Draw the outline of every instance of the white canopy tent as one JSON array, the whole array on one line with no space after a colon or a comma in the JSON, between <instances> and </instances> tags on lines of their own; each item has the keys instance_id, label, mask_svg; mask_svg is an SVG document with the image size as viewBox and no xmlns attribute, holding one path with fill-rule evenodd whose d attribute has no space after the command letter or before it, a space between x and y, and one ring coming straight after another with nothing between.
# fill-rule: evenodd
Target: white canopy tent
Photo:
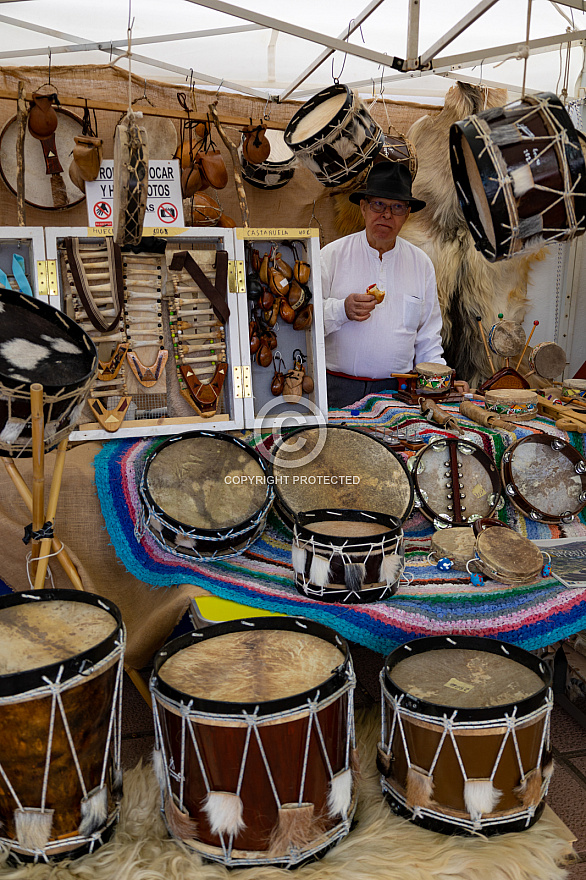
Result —
<instances>
[{"instance_id":1,"label":"white canopy tent","mask_svg":"<svg viewBox=\"0 0 586 880\"><path fill-rule=\"evenodd\" d=\"M553 91L568 103L577 127L582 127L581 108L586 96L586 0L466 0L445 5L433 0L369 0L337 0L332 4L311 0L272 0L270 5L260 0L244 0L238 5L218 0L103 0L97 5L71 0L0 0L0 65L78 64L95 65L111 62L126 70L130 35L132 72L141 77L163 80L185 87L186 82L213 90L222 89L267 99L268 103L289 98L304 100L337 78L375 100L380 97L442 105L444 93L456 80L507 88L512 100L524 92ZM582 267L582 238L570 244L552 247L550 256L537 270L530 294L531 307L527 315L528 327L536 316L542 324L538 338L558 341L568 352L571 376L586 360L586 310L578 305L586 301L586 265Z\"/></svg>"}]
</instances>

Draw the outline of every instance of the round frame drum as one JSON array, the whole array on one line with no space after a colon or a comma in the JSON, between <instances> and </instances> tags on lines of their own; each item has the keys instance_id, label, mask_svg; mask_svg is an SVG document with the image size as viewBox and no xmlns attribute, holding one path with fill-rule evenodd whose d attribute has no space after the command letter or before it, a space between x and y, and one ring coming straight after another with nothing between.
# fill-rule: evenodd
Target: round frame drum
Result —
<instances>
[{"instance_id":1,"label":"round frame drum","mask_svg":"<svg viewBox=\"0 0 586 880\"><path fill-rule=\"evenodd\" d=\"M533 348L529 356L529 363L531 370L543 378L552 380L556 377L562 374L566 367L567 362L566 353L562 347L553 342L541 342Z\"/></svg>"},{"instance_id":2,"label":"round frame drum","mask_svg":"<svg viewBox=\"0 0 586 880\"><path fill-rule=\"evenodd\" d=\"M25 202L32 207L53 211L72 207L84 200L85 196L71 180L68 173L72 153L75 146L74 138L83 134L82 120L74 114L62 108L54 107L58 120L55 138L57 153L63 170L60 174L68 202L64 205L55 205L51 182L52 175L47 173L42 144L30 134L27 126L25 133L24 149L25 169ZM17 174L16 147L18 131L17 116L7 122L0 136L0 173L6 185L14 195L17 195Z\"/></svg>"},{"instance_id":3,"label":"round frame drum","mask_svg":"<svg viewBox=\"0 0 586 880\"><path fill-rule=\"evenodd\" d=\"M368 511L346 510L315 510L299 514L294 525L292 557L296 588L303 594L321 601L354 604L382 601L396 592L405 566L402 523L397 517Z\"/></svg>"},{"instance_id":4,"label":"round frame drum","mask_svg":"<svg viewBox=\"0 0 586 880\"><path fill-rule=\"evenodd\" d=\"M32 440L30 386L35 383L41 383L44 393L44 439L46 452L53 448L71 432L81 417L84 404L98 367L97 351L90 337L67 315L38 299L6 289L0 290L0 455L32 455Z\"/></svg>"},{"instance_id":5,"label":"round frame drum","mask_svg":"<svg viewBox=\"0 0 586 880\"><path fill-rule=\"evenodd\" d=\"M478 446L470 441L456 438L443 438L430 441L409 463L421 509L425 516L433 522L436 528L473 522L478 519L491 516L501 501L501 483L498 470L489 456Z\"/></svg>"},{"instance_id":6,"label":"round frame drum","mask_svg":"<svg viewBox=\"0 0 586 880\"><path fill-rule=\"evenodd\" d=\"M395 136L387 132L384 136L384 142L380 151L374 159L374 164L383 161L389 161L398 164L403 164L409 171L413 181L416 176L418 168L418 161L416 151L414 145L405 137L399 134Z\"/></svg>"},{"instance_id":7,"label":"round frame drum","mask_svg":"<svg viewBox=\"0 0 586 880\"><path fill-rule=\"evenodd\" d=\"M436 560L447 559L452 563L452 568L456 570L467 571L466 563L474 557L476 538L472 530L468 526L441 528L433 534L431 540L431 550Z\"/></svg>"},{"instance_id":8,"label":"round frame drum","mask_svg":"<svg viewBox=\"0 0 586 880\"><path fill-rule=\"evenodd\" d=\"M271 146L269 158L264 162L257 164L250 163L243 157L241 145L238 152L242 168L242 175L247 182L258 188L268 190L274 190L285 186L293 177L297 160L293 152L284 141L283 131L270 129L265 134Z\"/></svg>"},{"instance_id":9,"label":"round frame drum","mask_svg":"<svg viewBox=\"0 0 586 880\"><path fill-rule=\"evenodd\" d=\"M366 432L340 426L302 428L280 437L273 448L271 469L275 487L277 508L286 522L291 525L300 513L311 510L323 509L372 510L374 500L380 512L405 520L413 509L414 493L412 480L402 459L385 444Z\"/></svg>"},{"instance_id":10,"label":"round frame drum","mask_svg":"<svg viewBox=\"0 0 586 880\"><path fill-rule=\"evenodd\" d=\"M504 454L501 463L501 474L506 495L517 510L534 520L549 523L570 522L586 507L586 461L572 445L547 433L523 438L514 443Z\"/></svg>"},{"instance_id":11,"label":"round frame drum","mask_svg":"<svg viewBox=\"0 0 586 880\"><path fill-rule=\"evenodd\" d=\"M229 621L173 640L156 655L151 683L156 736L155 767L161 788L163 814L169 831L205 858L231 867L261 865L296 866L323 852L348 834L355 808L353 692L355 681L347 643L331 629L302 618L263 618Z\"/></svg>"},{"instance_id":12,"label":"round frame drum","mask_svg":"<svg viewBox=\"0 0 586 880\"><path fill-rule=\"evenodd\" d=\"M412 641L391 652L381 673L382 701L382 730L377 761L383 792L394 811L431 830L452 834L491 834L523 830L536 822L541 815L553 765L550 750L550 718L553 701L550 669L538 658L521 648L492 639L457 636L431 637Z\"/></svg>"},{"instance_id":13,"label":"round frame drum","mask_svg":"<svg viewBox=\"0 0 586 880\"><path fill-rule=\"evenodd\" d=\"M118 805L122 795L121 740L120 719L125 633L119 610L112 603L93 594L70 590L42 590L32 593L18 593L0 597L0 764L3 781L0 791L0 844L21 860L46 861L51 858L74 857L93 851L108 839L118 818Z\"/></svg>"},{"instance_id":14,"label":"round frame drum","mask_svg":"<svg viewBox=\"0 0 586 880\"><path fill-rule=\"evenodd\" d=\"M521 323L502 320L493 325L489 331L488 342L490 349L496 354L502 357L514 357L522 352L526 341L526 333Z\"/></svg>"},{"instance_id":15,"label":"round frame drum","mask_svg":"<svg viewBox=\"0 0 586 880\"><path fill-rule=\"evenodd\" d=\"M477 247L489 261L509 258L525 249L539 247L547 243L570 240L584 232L586 227L586 168L579 137L569 116L560 100L552 93L539 93L500 108L492 108L455 123L450 129L450 155L452 172L462 210Z\"/></svg>"},{"instance_id":16,"label":"round frame drum","mask_svg":"<svg viewBox=\"0 0 586 880\"><path fill-rule=\"evenodd\" d=\"M358 174L370 166L384 144L384 135L381 128L374 120L359 97L346 85L336 83L315 95L298 109L287 125L284 136L285 143L324 186L337 186L351 180Z\"/></svg>"},{"instance_id":17,"label":"round frame drum","mask_svg":"<svg viewBox=\"0 0 586 880\"><path fill-rule=\"evenodd\" d=\"M418 375L417 384L417 391L427 394L442 394L448 391L453 385L453 379L456 371L444 364L424 363L416 364L415 369Z\"/></svg>"},{"instance_id":18,"label":"round frame drum","mask_svg":"<svg viewBox=\"0 0 586 880\"><path fill-rule=\"evenodd\" d=\"M531 540L519 534L511 528L496 528L492 526L481 531L476 538L474 557L475 569L500 582L516 585L523 585L535 583L540 580L544 561L541 551Z\"/></svg>"},{"instance_id":19,"label":"round frame drum","mask_svg":"<svg viewBox=\"0 0 586 880\"><path fill-rule=\"evenodd\" d=\"M140 494L147 528L160 546L172 553L185 558L222 559L236 554L248 548L264 530L267 516L274 499L274 493L267 476L267 467L261 457L252 447L223 432L196 431L172 437L152 451L146 460L140 485Z\"/></svg>"}]
</instances>

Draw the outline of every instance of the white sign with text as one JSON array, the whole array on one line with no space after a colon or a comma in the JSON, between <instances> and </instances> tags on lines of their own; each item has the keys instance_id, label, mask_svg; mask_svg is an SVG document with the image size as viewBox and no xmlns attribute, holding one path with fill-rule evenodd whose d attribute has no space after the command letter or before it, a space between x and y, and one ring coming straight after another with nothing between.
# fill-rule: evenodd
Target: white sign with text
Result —
<instances>
[{"instance_id":1,"label":"white sign with text","mask_svg":"<svg viewBox=\"0 0 586 880\"><path fill-rule=\"evenodd\" d=\"M184 228L183 201L181 191L179 159L171 160L150 160L148 167L148 193L143 230L160 229L174 227ZM113 226L114 160L102 160L98 177L95 181L85 183L89 227L106 228Z\"/></svg>"}]
</instances>

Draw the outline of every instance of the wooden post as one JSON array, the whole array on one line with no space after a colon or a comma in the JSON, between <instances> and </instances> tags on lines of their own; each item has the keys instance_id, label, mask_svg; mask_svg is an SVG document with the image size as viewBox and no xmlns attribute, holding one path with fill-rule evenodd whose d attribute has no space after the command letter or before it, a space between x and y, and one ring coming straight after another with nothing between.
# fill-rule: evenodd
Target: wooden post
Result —
<instances>
[{"instance_id":1,"label":"wooden post","mask_svg":"<svg viewBox=\"0 0 586 880\"><path fill-rule=\"evenodd\" d=\"M25 94L25 83L19 80L18 87L17 112L17 134L16 149L17 171L16 183L17 185L17 222L19 226L26 226L25 188L25 161L24 146L26 131L27 116L28 116L24 94Z\"/></svg>"},{"instance_id":2,"label":"wooden post","mask_svg":"<svg viewBox=\"0 0 586 880\"><path fill-rule=\"evenodd\" d=\"M68 442L67 436L59 443L57 454L50 490L46 514L46 521L54 523L59 495L62 479ZM41 541L38 555L37 568L34 585L34 589L39 589L43 588L48 564L48 555L52 546L52 538L45 538Z\"/></svg>"},{"instance_id":3,"label":"wooden post","mask_svg":"<svg viewBox=\"0 0 586 880\"><path fill-rule=\"evenodd\" d=\"M44 524L44 437L43 386L38 383L32 383L30 390L32 426L32 454L33 476L32 497L33 501L32 518L32 525L33 533L40 531ZM33 560L37 560L39 549L39 544L33 540L32 553ZM36 578L36 563L32 570Z\"/></svg>"},{"instance_id":4,"label":"wooden post","mask_svg":"<svg viewBox=\"0 0 586 880\"><path fill-rule=\"evenodd\" d=\"M246 196L242 178L240 160L238 154L237 148L233 142L227 136L219 119L217 111L217 102L214 102L208 106L216 128L223 142L230 152L232 160L235 182L241 213L243 227L249 228L249 214Z\"/></svg>"}]
</instances>

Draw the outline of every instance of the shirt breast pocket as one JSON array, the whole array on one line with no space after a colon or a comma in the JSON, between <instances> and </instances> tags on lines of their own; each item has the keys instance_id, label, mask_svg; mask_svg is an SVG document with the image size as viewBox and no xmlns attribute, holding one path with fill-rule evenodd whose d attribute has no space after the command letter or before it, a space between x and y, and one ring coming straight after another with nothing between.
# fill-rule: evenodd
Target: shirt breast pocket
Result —
<instances>
[{"instance_id":1,"label":"shirt breast pocket","mask_svg":"<svg viewBox=\"0 0 586 880\"><path fill-rule=\"evenodd\" d=\"M422 300L415 296L406 295L404 299L403 310L403 322L407 331L411 333L415 333L419 326L421 318Z\"/></svg>"}]
</instances>

